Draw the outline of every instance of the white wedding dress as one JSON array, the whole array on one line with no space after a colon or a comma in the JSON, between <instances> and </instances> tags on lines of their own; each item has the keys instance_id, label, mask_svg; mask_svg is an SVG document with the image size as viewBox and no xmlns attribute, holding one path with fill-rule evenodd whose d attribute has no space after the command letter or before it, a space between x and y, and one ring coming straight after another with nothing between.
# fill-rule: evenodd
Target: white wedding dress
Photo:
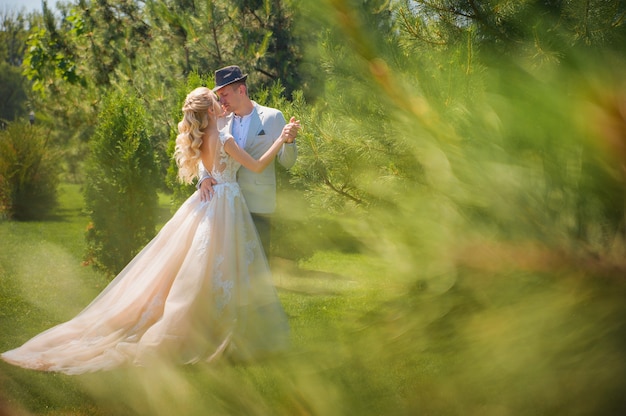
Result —
<instances>
[{"instance_id":1,"label":"white wedding dress","mask_svg":"<svg viewBox=\"0 0 626 416\"><path fill-rule=\"evenodd\" d=\"M258 235L236 179L236 173L240 165L225 153L223 145L227 137L221 134L217 148L217 160L211 173L218 183L214 187L215 193L209 202L202 202L197 191L180 208L156 236L85 309L72 319L35 336L20 347L1 354L2 359L12 364L26 368L75 374L111 369L127 364L148 365L152 360L168 359L178 363L190 363L215 360L225 355L244 360L284 350L288 344L289 326L271 279L270 271Z\"/></svg>"}]
</instances>

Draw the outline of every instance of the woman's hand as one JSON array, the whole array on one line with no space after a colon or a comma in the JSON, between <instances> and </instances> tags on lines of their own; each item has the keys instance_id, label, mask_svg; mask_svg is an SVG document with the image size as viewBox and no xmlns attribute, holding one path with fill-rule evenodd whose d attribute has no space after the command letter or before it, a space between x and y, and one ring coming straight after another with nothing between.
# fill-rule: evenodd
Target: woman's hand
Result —
<instances>
[{"instance_id":1,"label":"woman's hand","mask_svg":"<svg viewBox=\"0 0 626 416\"><path fill-rule=\"evenodd\" d=\"M296 120L295 117L291 117L290 122L285 125L281 134L281 140L285 143L293 143L297 136L300 129L301 129L300 120Z\"/></svg>"}]
</instances>

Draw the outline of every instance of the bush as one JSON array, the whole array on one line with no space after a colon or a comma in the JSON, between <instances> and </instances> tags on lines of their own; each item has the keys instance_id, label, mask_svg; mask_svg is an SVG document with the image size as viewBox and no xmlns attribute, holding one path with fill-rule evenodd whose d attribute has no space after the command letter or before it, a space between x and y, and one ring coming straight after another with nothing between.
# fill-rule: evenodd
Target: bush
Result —
<instances>
[{"instance_id":1,"label":"bush","mask_svg":"<svg viewBox=\"0 0 626 416\"><path fill-rule=\"evenodd\" d=\"M59 183L60 161L59 153L48 145L49 133L37 126L19 121L8 123L6 130L0 130L0 214L8 219L24 220L41 219L47 216L57 203L57 187Z\"/></svg>"},{"instance_id":2,"label":"bush","mask_svg":"<svg viewBox=\"0 0 626 416\"><path fill-rule=\"evenodd\" d=\"M157 208L158 166L150 138L145 110L137 98L128 94L112 93L104 101L92 142L91 154L86 166L87 177L85 189L86 204L91 220L87 230L88 261L100 268L112 274L119 272L154 234Z\"/></svg>"}]
</instances>

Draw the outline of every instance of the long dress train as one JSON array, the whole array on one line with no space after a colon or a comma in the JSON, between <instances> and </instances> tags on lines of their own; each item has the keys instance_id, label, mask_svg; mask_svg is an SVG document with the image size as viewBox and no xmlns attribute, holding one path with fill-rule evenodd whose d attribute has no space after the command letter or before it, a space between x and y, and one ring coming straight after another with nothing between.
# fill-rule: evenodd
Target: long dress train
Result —
<instances>
[{"instance_id":1,"label":"long dress train","mask_svg":"<svg viewBox=\"0 0 626 416\"><path fill-rule=\"evenodd\" d=\"M184 364L214 360L227 353L238 359L246 359L286 349L288 342L289 326L271 279L269 267L253 222L236 180L236 173L240 165L225 153L223 145L227 137L221 133L212 175L218 182L214 187L215 193L209 202L202 202L197 191L178 210L157 235L85 309L72 319L39 334L22 345L1 355L6 362L26 368L75 374L110 369L126 364L147 365L151 359L168 358Z\"/></svg>"}]
</instances>

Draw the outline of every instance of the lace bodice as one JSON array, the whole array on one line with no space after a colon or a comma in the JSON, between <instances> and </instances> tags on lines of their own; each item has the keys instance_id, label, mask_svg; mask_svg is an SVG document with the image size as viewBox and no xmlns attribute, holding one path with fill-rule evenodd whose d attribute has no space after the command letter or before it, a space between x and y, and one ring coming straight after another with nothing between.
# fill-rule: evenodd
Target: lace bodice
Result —
<instances>
[{"instance_id":1,"label":"lace bodice","mask_svg":"<svg viewBox=\"0 0 626 416\"><path fill-rule=\"evenodd\" d=\"M224 144L228 138L233 137L220 130L219 137L219 142L215 158L216 159L210 174L218 183L225 183L236 182L236 174L241 164L228 155L224 149Z\"/></svg>"}]
</instances>

